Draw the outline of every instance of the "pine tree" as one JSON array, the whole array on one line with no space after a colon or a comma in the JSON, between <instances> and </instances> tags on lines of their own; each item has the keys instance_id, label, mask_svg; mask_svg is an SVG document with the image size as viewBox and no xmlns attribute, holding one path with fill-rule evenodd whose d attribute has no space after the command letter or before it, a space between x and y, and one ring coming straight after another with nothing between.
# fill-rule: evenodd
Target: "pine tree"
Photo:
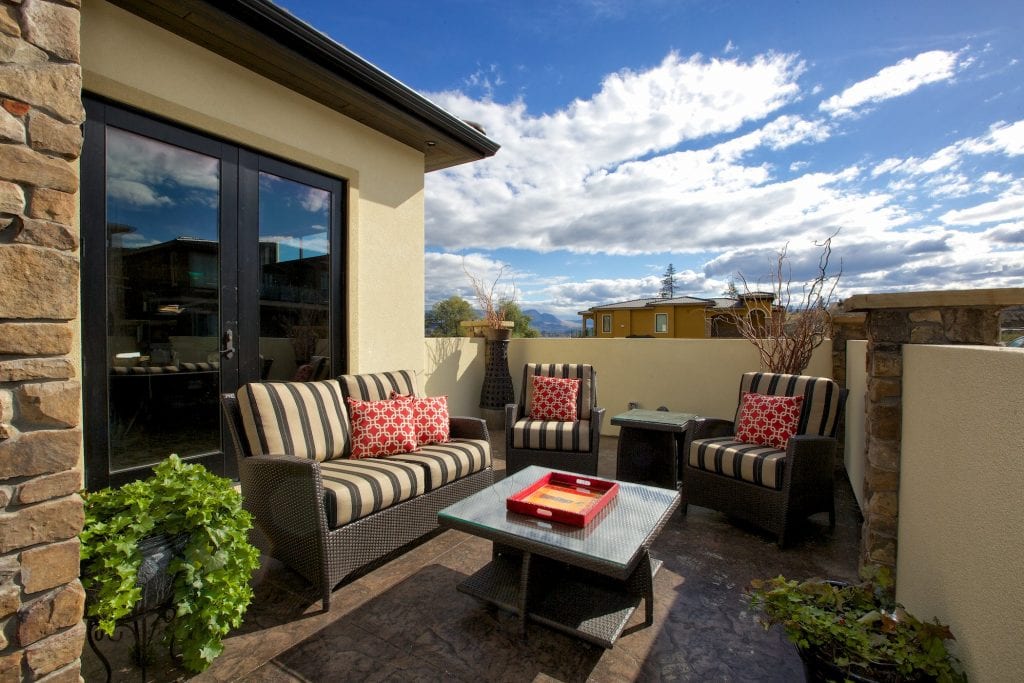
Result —
<instances>
[{"instance_id":1,"label":"pine tree","mask_svg":"<svg viewBox=\"0 0 1024 683\"><path fill-rule=\"evenodd\" d=\"M661 288L658 295L662 298L673 298L675 290L676 282L675 276L676 272L674 265L670 263L665 272L661 281Z\"/></svg>"}]
</instances>

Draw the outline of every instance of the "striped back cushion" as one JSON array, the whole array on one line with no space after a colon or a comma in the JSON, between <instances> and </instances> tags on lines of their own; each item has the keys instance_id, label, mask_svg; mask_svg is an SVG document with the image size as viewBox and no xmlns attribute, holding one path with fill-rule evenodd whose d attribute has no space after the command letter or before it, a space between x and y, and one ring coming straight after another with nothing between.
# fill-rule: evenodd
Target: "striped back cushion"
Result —
<instances>
[{"instance_id":1,"label":"striped back cushion","mask_svg":"<svg viewBox=\"0 0 1024 683\"><path fill-rule=\"evenodd\" d=\"M591 416L591 408L597 405L596 388L596 373L592 366L587 364L547 364L527 363L524 368L522 387L520 393L519 405L523 408L522 414L527 415L531 414L532 400L532 383L529 377L536 375L580 380L580 389L577 398L577 420L589 420Z\"/></svg>"},{"instance_id":2,"label":"striped back cushion","mask_svg":"<svg viewBox=\"0 0 1024 683\"><path fill-rule=\"evenodd\" d=\"M740 387L740 399L745 391L776 396L789 396L804 395L804 400L800 421L796 433L824 436L835 436L839 418L840 388L836 382L828 378L785 374L749 372L742 375Z\"/></svg>"},{"instance_id":3,"label":"striped back cushion","mask_svg":"<svg viewBox=\"0 0 1024 683\"><path fill-rule=\"evenodd\" d=\"M284 454L324 461L343 456L349 445L350 427L340 384L335 379L316 382L275 382L246 384L238 390L237 396L245 434L251 453L255 455Z\"/></svg>"},{"instance_id":4,"label":"striped back cushion","mask_svg":"<svg viewBox=\"0 0 1024 683\"><path fill-rule=\"evenodd\" d=\"M408 370L399 370L386 372L349 375L341 375L337 379L341 386L343 396L365 401L372 400L390 400L392 390L401 394L418 396L415 374Z\"/></svg>"}]
</instances>

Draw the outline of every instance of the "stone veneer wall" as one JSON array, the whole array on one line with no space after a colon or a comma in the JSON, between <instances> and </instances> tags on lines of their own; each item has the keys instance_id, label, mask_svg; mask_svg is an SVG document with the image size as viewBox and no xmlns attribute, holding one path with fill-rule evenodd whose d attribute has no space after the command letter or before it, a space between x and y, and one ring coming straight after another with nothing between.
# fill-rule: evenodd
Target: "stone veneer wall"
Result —
<instances>
[{"instance_id":1,"label":"stone veneer wall","mask_svg":"<svg viewBox=\"0 0 1024 683\"><path fill-rule=\"evenodd\" d=\"M866 441L867 457L863 486L866 509L861 541L861 564L882 565L896 570L900 470L902 401L903 349L904 344L961 344L996 345L1000 339L999 315L1001 310L1024 300L1024 289L925 292L897 294L859 295L846 300L845 311L866 311L867 355Z\"/></svg>"},{"instance_id":2,"label":"stone veneer wall","mask_svg":"<svg viewBox=\"0 0 1024 683\"><path fill-rule=\"evenodd\" d=\"M81 489L81 395L76 330L79 313L79 244L76 193L79 185L77 164L82 142L81 72L79 54L80 1L8 0L0 2L0 681L78 681L85 628L82 621L85 596L79 580L79 534L83 523Z\"/></svg>"}]
</instances>

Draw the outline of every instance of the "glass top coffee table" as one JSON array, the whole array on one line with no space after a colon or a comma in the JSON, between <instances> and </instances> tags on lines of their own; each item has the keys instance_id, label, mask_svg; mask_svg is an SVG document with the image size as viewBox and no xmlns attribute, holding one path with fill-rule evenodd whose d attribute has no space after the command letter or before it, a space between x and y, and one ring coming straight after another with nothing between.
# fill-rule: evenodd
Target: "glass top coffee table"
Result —
<instances>
[{"instance_id":1,"label":"glass top coffee table","mask_svg":"<svg viewBox=\"0 0 1024 683\"><path fill-rule=\"evenodd\" d=\"M549 469L531 466L438 512L438 524L491 540L494 545L492 561L458 586L460 591L518 614L520 633L524 633L527 618L574 635L610 649L643 598L645 604L645 625L653 624L653 576L662 563L649 557L650 546L681 501L678 491L620 481L618 495L584 528L506 511L506 499L542 477ZM583 475L575 475L583 483L593 478Z\"/></svg>"}]
</instances>

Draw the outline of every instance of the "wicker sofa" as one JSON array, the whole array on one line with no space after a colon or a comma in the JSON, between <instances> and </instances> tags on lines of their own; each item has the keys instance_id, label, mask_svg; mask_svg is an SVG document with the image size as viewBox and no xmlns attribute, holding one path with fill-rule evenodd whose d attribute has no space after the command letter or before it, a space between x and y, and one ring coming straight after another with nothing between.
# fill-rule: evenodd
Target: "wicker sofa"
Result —
<instances>
[{"instance_id":1,"label":"wicker sofa","mask_svg":"<svg viewBox=\"0 0 1024 683\"><path fill-rule=\"evenodd\" d=\"M754 524L777 535L778 547L784 547L795 525L816 512L828 512L830 527L835 526L834 474L837 445L836 435L843 414L847 392L831 379L798 375L751 372L742 375L739 395L750 392L774 396L804 396L796 436L790 438L784 450L741 442L736 439L736 421L708 418L698 419L688 434L685 450L687 456L683 477L683 513L692 504L720 511Z\"/></svg>"},{"instance_id":2,"label":"wicker sofa","mask_svg":"<svg viewBox=\"0 0 1024 683\"><path fill-rule=\"evenodd\" d=\"M321 590L324 612L329 609L332 589L353 572L437 528L437 511L493 483L491 452L485 422L476 418L450 418L451 441L421 446L415 452L383 457L352 459L351 428L345 397L377 401L390 398L391 391L419 396L412 371L397 371L372 374L346 375L326 381L254 383L241 387L237 393L220 397L236 452L244 505L254 516L256 542L264 553L277 558Z\"/></svg>"}]
</instances>

